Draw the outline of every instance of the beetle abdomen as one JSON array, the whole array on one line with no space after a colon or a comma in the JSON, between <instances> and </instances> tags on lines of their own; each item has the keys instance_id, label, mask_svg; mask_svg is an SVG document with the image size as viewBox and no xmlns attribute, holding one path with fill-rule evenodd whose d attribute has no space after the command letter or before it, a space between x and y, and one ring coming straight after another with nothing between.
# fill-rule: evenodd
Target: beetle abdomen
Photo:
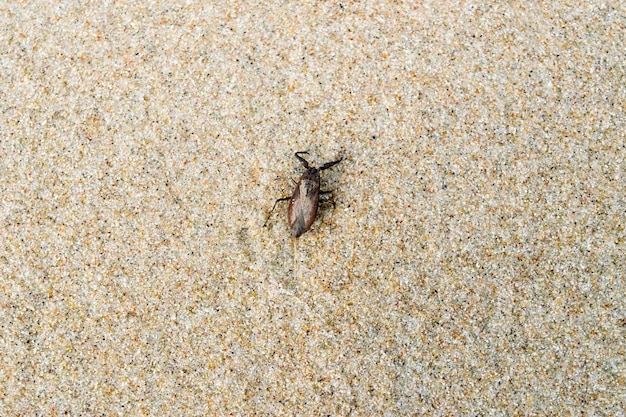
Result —
<instances>
[{"instance_id":1,"label":"beetle abdomen","mask_svg":"<svg viewBox=\"0 0 626 417\"><path fill-rule=\"evenodd\" d=\"M288 212L288 221L294 237L298 237L308 230L314 222L317 212L319 196L319 172L307 172L298 183L290 201Z\"/></svg>"}]
</instances>

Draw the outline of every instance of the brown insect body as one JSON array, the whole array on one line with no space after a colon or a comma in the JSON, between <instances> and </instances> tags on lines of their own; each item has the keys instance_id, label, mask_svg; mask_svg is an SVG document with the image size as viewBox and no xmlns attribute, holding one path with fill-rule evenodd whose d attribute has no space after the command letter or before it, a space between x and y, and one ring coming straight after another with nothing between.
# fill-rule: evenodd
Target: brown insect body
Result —
<instances>
[{"instance_id":1,"label":"brown insect body","mask_svg":"<svg viewBox=\"0 0 626 417\"><path fill-rule=\"evenodd\" d=\"M310 167L308 162L299 155L309 153L305 151L303 152L296 152L295 155L301 162L307 170L300 178L291 197L280 198L276 201L272 210L272 212L279 201L290 200L288 211L288 223L292 231L292 235L296 238L308 231L315 220L318 208L319 200L320 190L320 171L327 169L342 161L343 157L338 160L327 163L318 168Z\"/></svg>"},{"instance_id":2,"label":"brown insect body","mask_svg":"<svg viewBox=\"0 0 626 417\"><path fill-rule=\"evenodd\" d=\"M309 168L302 176L298 182L291 198L288 210L288 223L292 231L293 237L298 237L308 230L315 220L319 202L320 180L319 170L315 168Z\"/></svg>"}]
</instances>

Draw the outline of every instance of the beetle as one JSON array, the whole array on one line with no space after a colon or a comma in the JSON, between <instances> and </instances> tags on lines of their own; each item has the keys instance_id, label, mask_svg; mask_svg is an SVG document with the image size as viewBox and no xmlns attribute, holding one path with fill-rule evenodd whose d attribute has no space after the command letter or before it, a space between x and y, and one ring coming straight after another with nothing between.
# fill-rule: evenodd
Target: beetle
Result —
<instances>
[{"instance_id":1,"label":"beetle","mask_svg":"<svg viewBox=\"0 0 626 417\"><path fill-rule=\"evenodd\" d=\"M327 193L320 190L320 171L328 169L342 161L343 157L335 161L329 162L319 167L311 167L308 162L299 154L308 154L308 151L295 152L295 157L305 166L306 172L302 175L298 181L291 197L286 197L277 199L264 225L265 226L278 202L283 201L290 200L288 211L288 223L291 229L292 235L296 238L309 230L315 219L317 213L319 200L319 195Z\"/></svg>"}]
</instances>

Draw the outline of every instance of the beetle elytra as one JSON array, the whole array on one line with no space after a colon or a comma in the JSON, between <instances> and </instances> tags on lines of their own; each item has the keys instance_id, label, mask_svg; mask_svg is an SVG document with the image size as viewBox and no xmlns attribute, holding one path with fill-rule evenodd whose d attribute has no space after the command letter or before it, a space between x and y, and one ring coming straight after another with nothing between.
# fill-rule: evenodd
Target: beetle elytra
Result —
<instances>
[{"instance_id":1,"label":"beetle elytra","mask_svg":"<svg viewBox=\"0 0 626 417\"><path fill-rule=\"evenodd\" d=\"M319 200L319 195L325 193L320 191L320 172L337 164L343 160L343 157L335 161L329 162L317 168L309 166L309 163L299 154L308 154L308 151L296 152L295 155L305 167L306 171L300 178L291 197L286 197L277 199L264 225L265 226L278 202L283 201L290 200L288 211L288 223L291 229L292 235L296 238L309 230L315 219L317 213Z\"/></svg>"}]
</instances>

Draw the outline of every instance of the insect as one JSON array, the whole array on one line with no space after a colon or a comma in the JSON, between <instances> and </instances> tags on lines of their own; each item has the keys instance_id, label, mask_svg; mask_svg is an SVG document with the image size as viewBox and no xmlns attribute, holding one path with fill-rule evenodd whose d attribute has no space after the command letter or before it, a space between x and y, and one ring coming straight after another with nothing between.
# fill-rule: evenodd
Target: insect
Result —
<instances>
[{"instance_id":1,"label":"insect","mask_svg":"<svg viewBox=\"0 0 626 417\"><path fill-rule=\"evenodd\" d=\"M295 157L299 159L306 169L306 171L300 178L291 197L286 197L277 199L264 225L265 226L278 202L283 201L290 200L288 211L288 223L292 231L292 235L296 238L308 231L315 219L318 208L319 195L327 193L320 190L320 171L328 169L342 161L343 157L338 160L327 163L317 168L309 166L309 163L299 154L308 154L308 151L295 152Z\"/></svg>"}]
</instances>

